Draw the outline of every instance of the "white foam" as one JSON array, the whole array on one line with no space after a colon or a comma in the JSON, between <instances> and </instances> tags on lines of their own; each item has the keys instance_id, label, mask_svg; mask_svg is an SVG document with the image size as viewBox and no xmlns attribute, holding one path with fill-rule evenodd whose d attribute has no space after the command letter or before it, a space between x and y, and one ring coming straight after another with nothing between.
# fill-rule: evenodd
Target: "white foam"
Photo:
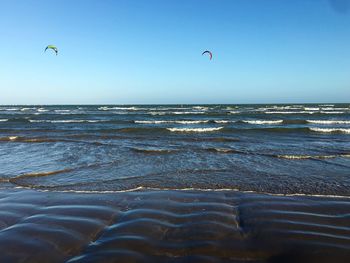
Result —
<instances>
[{"instance_id":1,"label":"white foam","mask_svg":"<svg viewBox=\"0 0 350 263\"><path fill-rule=\"evenodd\" d=\"M309 114L313 114L316 112L312 111L268 111L264 113L269 114L305 114L303 113Z\"/></svg>"},{"instance_id":2,"label":"white foam","mask_svg":"<svg viewBox=\"0 0 350 263\"><path fill-rule=\"evenodd\" d=\"M120 110L133 111L137 111L148 110L148 108L132 107L112 107L102 106L104 107L99 107L98 110L108 111L113 110Z\"/></svg>"},{"instance_id":3,"label":"white foam","mask_svg":"<svg viewBox=\"0 0 350 263\"><path fill-rule=\"evenodd\" d=\"M22 108L21 111L35 110L37 109L35 108Z\"/></svg>"},{"instance_id":4,"label":"white foam","mask_svg":"<svg viewBox=\"0 0 350 263\"><path fill-rule=\"evenodd\" d=\"M350 124L350 120L307 120L307 122L317 124L323 124L327 125L332 124Z\"/></svg>"},{"instance_id":5,"label":"white foam","mask_svg":"<svg viewBox=\"0 0 350 263\"><path fill-rule=\"evenodd\" d=\"M9 120L7 119L0 119L0 122L7 122Z\"/></svg>"},{"instance_id":6,"label":"white foam","mask_svg":"<svg viewBox=\"0 0 350 263\"><path fill-rule=\"evenodd\" d=\"M317 111L321 109L318 107L304 107L304 110L309 111Z\"/></svg>"},{"instance_id":7,"label":"white foam","mask_svg":"<svg viewBox=\"0 0 350 263\"><path fill-rule=\"evenodd\" d=\"M176 111L174 112L170 112L170 114L174 114L178 115L185 114L205 114L205 112L201 111Z\"/></svg>"},{"instance_id":8,"label":"white foam","mask_svg":"<svg viewBox=\"0 0 350 263\"><path fill-rule=\"evenodd\" d=\"M168 128L166 129L172 132L208 132L217 131L223 129L223 127L217 127L213 128Z\"/></svg>"},{"instance_id":9,"label":"white foam","mask_svg":"<svg viewBox=\"0 0 350 263\"><path fill-rule=\"evenodd\" d=\"M233 123L236 121L222 120L214 120L215 123L222 124Z\"/></svg>"},{"instance_id":10,"label":"white foam","mask_svg":"<svg viewBox=\"0 0 350 263\"><path fill-rule=\"evenodd\" d=\"M350 129L340 128L308 128L312 131L326 133L331 133L338 132L343 133L350 134Z\"/></svg>"},{"instance_id":11,"label":"white foam","mask_svg":"<svg viewBox=\"0 0 350 263\"><path fill-rule=\"evenodd\" d=\"M48 112L49 110L42 108L40 108L36 111L41 112Z\"/></svg>"},{"instance_id":12,"label":"white foam","mask_svg":"<svg viewBox=\"0 0 350 263\"><path fill-rule=\"evenodd\" d=\"M202 106L194 106L193 109L198 110L208 110L208 107Z\"/></svg>"},{"instance_id":13,"label":"white foam","mask_svg":"<svg viewBox=\"0 0 350 263\"><path fill-rule=\"evenodd\" d=\"M243 122L251 124L265 125L266 124L279 124L283 123L283 120L243 120Z\"/></svg>"},{"instance_id":14,"label":"white foam","mask_svg":"<svg viewBox=\"0 0 350 263\"><path fill-rule=\"evenodd\" d=\"M158 112L152 111L154 112L149 112L149 114L154 115L165 115L168 113L166 112Z\"/></svg>"},{"instance_id":15,"label":"white foam","mask_svg":"<svg viewBox=\"0 0 350 263\"><path fill-rule=\"evenodd\" d=\"M278 155L278 158L289 159L324 159L328 159L340 157L350 158L350 154L341 154L337 155L302 155Z\"/></svg>"},{"instance_id":16,"label":"white foam","mask_svg":"<svg viewBox=\"0 0 350 263\"><path fill-rule=\"evenodd\" d=\"M208 120L187 120L169 121L162 120L146 121L148 120L142 121L137 121L136 119L135 123L142 124L163 124L168 123L185 124L194 124L207 123L210 121Z\"/></svg>"},{"instance_id":17,"label":"white foam","mask_svg":"<svg viewBox=\"0 0 350 263\"><path fill-rule=\"evenodd\" d=\"M9 140L14 141L19 138L17 137L19 136L9 136L9 138L8 136Z\"/></svg>"}]
</instances>

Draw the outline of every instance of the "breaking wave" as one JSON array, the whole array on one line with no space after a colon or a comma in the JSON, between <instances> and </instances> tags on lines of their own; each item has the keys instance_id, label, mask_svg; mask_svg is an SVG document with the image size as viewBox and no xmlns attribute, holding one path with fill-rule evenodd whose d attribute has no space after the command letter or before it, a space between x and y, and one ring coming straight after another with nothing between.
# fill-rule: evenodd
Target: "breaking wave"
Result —
<instances>
[{"instance_id":1,"label":"breaking wave","mask_svg":"<svg viewBox=\"0 0 350 263\"><path fill-rule=\"evenodd\" d=\"M210 132L217 131L223 129L223 127L217 127L213 128L168 128L166 129L172 132Z\"/></svg>"},{"instance_id":2,"label":"breaking wave","mask_svg":"<svg viewBox=\"0 0 350 263\"><path fill-rule=\"evenodd\" d=\"M343 128L309 128L311 131L325 133L343 133L350 134L350 129L348 128L349 129Z\"/></svg>"},{"instance_id":3,"label":"breaking wave","mask_svg":"<svg viewBox=\"0 0 350 263\"><path fill-rule=\"evenodd\" d=\"M307 120L308 123L319 124L323 124L327 125L332 124L350 124L350 120Z\"/></svg>"},{"instance_id":4,"label":"breaking wave","mask_svg":"<svg viewBox=\"0 0 350 263\"><path fill-rule=\"evenodd\" d=\"M283 123L283 120L243 120L244 123L255 124L261 125L270 124L279 124Z\"/></svg>"},{"instance_id":5,"label":"breaking wave","mask_svg":"<svg viewBox=\"0 0 350 263\"><path fill-rule=\"evenodd\" d=\"M194 124L207 123L210 121L208 120L182 120L174 121L158 120L159 121L155 120L149 121L150 120L140 121L142 120L138 121L136 119L135 123L142 124L166 124L170 123L183 124Z\"/></svg>"}]
</instances>

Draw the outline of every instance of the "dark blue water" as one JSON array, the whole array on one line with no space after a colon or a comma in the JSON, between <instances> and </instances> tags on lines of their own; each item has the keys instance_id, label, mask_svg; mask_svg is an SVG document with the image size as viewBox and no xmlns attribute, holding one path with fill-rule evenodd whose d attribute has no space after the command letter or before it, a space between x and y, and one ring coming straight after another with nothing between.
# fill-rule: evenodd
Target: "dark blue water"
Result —
<instances>
[{"instance_id":1,"label":"dark blue water","mask_svg":"<svg viewBox=\"0 0 350 263\"><path fill-rule=\"evenodd\" d=\"M350 104L321 104L305 105L195 105L73 106L0 106L0 188L23 187L56 191L119 191L140 188L175 189L232 189L279 194L295 194L350 195Z\"/></svg>"}]
</instances>

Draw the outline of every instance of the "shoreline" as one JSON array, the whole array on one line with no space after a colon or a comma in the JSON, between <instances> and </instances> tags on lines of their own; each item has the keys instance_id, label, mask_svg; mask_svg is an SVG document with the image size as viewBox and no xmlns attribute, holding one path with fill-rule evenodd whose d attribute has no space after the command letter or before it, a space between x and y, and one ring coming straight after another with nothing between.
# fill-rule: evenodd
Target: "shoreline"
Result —
<instances>
[{"instance_id":1,"label":"shoreline","mask_svg":"<svg viewBox=\"0 0 350 263\"><path fill-rule=\"evenodd\" d=\"M349 198L304 196L281 196L233 191L163 190L149 190L115 193L74 193L41 191L21 189L0 190L0 261L9 262L171 262L348 262L350 258L350 202Z\"/></svg>"}]
</instances>

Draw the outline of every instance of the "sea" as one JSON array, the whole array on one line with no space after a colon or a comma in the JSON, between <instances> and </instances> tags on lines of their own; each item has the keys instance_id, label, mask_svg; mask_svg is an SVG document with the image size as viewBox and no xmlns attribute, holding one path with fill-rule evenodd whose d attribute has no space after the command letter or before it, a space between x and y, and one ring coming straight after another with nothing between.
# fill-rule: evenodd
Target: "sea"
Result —
<instances>
[{"instance_id":1,"label":"sea","mask_svg":"<svg viewBox=\"0 0 350 263\"><path fill-rule=\"evenodd\" d=\"M211 191L228 190L284 195L350 196L350 104L323 103L319 104L200 105L66 105L0 106L0 189L25 188L46 191L89 192L93 193L133 191L144 189L162 190L173 189Z\"/></svg>"}]
</instances>

